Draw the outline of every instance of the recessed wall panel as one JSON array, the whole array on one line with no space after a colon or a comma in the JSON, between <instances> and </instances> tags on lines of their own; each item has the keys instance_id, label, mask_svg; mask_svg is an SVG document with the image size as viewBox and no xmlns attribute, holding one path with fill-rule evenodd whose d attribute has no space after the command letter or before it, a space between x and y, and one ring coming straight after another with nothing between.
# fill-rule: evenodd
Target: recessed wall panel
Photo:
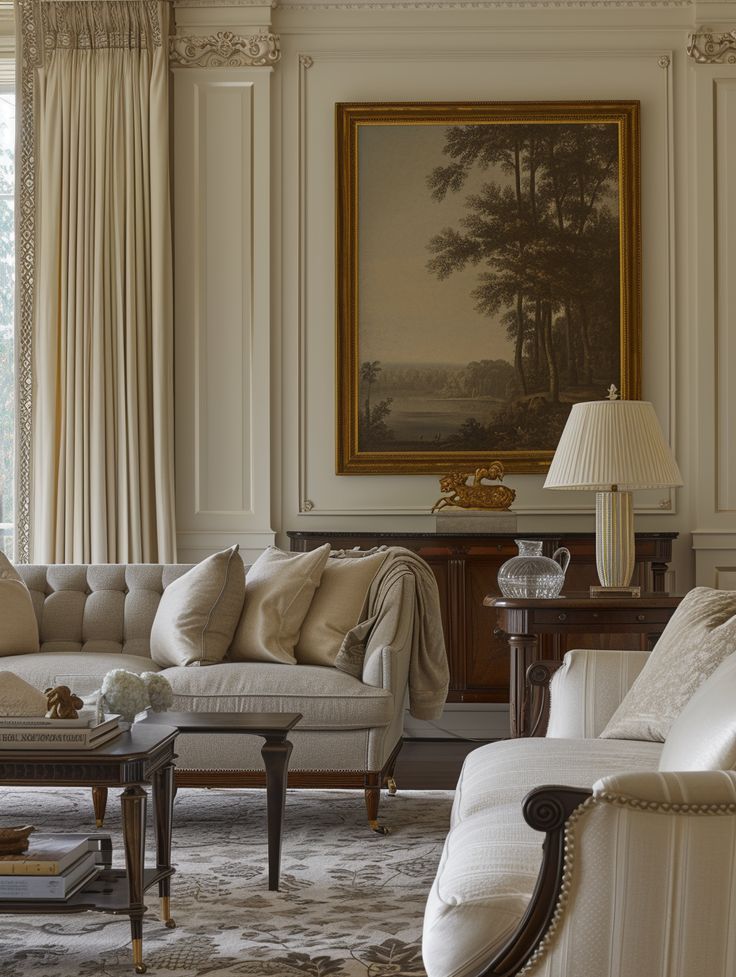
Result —
<instances>
[{"instance_id":1,"label":"recessed wall panel","mask_svg":"<svg viewBox=\"0 0 736 977\"><path fill-rule=\"evenodd\" d=\"M252 286L250 245L252 168L251 163L252 85L228 83L199 86L199 135L201 164L197 192L201 217L198 247L198 274L202 283L196 337L197 433L197 512L239 512L250 508L249 464L250 454L248 417L251 314L249 298Z\"/></svg>"},{"instance_id":2,"label":"recessed wall panel","mask_svg":"<svg viewBox=\"0 0 736 977\"><path fill-rule=\"evenodd\" d=\"M715 80L714 85L715 111L715 161L716 181L715 194L716 300L717 448L716 455L717 511L736 511L736 390L734 382L736 375L736 286L734 271L736 267L736 78Z\"/></svg>"}]
</instances>

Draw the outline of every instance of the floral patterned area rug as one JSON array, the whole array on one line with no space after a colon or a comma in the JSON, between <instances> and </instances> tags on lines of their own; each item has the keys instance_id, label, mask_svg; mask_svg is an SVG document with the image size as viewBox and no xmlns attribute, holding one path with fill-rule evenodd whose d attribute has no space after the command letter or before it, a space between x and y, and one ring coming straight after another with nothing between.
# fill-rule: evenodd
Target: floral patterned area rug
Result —
<instances>
[{"instance_id":1,"label":"floral patterned area rug","mask_svg":"<svg viewBox=\"0 0 736 977\"><path fill-rule=\"evenodd\" d=\"M144 958L150 975L173 977L425 977L420 945L423 910L449 825L452 791L409 791L382 798L381 817L393 832L384 838L368 830L361 791L289 791L287 798L280 893L267 891L265 792L256 790L180 790L175 800L173 860L178 871L172 882L172 912L178 927L168 931L158 920L158 897L154 886L145 897L150 910L144 922ZM127 918L91 913L70 915L0 916L0 977L133 977ZM0 788L0 825L31 823L48 831L94 830L90 792L80 790ZM113 835L114 864L122 864L121 820L117 792L111 790L105 829ZM146 842L148 864L155 849L150 831Z\"/></svg>"}]
</instances>

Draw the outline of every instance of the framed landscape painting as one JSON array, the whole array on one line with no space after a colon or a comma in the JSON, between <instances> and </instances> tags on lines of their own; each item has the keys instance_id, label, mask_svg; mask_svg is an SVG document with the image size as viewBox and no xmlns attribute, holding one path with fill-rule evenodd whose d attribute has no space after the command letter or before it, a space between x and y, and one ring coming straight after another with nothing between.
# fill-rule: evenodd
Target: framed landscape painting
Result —
<instances>
[{"instance_id":1,"label":"framed landscape painting","mask_svg":"<svg viewBox=\"0 0 736 977\"><path fill-rule=\"evenodd\" d=\"M624 398L640 397L641 323L639 176L639 102L467 103L339 103L336 108L337 248L337 474L425 473L470 470L497 458L511 472L544 472L549 465L572 404L603 397L612 383Z\"/></svg>"}]
</instances>

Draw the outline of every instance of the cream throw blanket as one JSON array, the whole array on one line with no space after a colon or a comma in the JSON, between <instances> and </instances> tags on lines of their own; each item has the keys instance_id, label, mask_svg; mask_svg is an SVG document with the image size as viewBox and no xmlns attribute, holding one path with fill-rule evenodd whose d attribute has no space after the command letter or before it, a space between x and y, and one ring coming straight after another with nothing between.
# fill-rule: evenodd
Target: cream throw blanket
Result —
<instances>
[{"instance_id":1,"label":"cream throw blanket","mask_svg":"<svg viewBox=\"0 0 736 977\"><path fill-rule=\"evenodd\" d=\"M374 628L392 622L394 633L380 634L381 645L391 647L394 643L397 617L385 613L392 589L402 576L411 576L414 582L414 601L409 672L409 707L411 715L418 719L436 719L441 715L449 687L449 671L443 633L438 590L435 578L427 563L411 551L400 547L390 547L386 560L373 582L368 594L364 620L346 634L334 667L360 678L362 674L366 648L370 638L379 638L378 633L373 634ZM359 554L350 550L344 555L354 557Z\"/></svg>"}]
</instances>

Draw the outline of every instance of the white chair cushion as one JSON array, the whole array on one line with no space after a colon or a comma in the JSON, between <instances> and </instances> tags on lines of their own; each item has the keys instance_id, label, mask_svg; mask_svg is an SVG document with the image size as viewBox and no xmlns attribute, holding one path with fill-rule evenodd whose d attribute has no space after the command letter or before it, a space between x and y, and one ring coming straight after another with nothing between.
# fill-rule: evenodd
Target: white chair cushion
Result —
<instances>
[{"instance_id":1,"label":"white chair cushion","mask_svg":"<svg viewBox=\"0 0 736 977\"><path fill-rule=\"evenodd\" d=\"M158 665L149 658L132 655L108 654L81 652L77 653L65 652L44 653L3 658L2 667L18 675L35 688L42 690L57 684L54 677L76 675L97 679L100 683L105 675L113 669L124 668L139 674L148 671L156 672L160 670Z\"/></svg>"},{"instance_id":2,"label":"white chair cushion","mask_svg":"<svg viewBox=\"0 0 736 977\"><path fill-rule=\"evenodd\" d=\"M169 681L175 694L173 710L211 712L300 712L304 717L298 729L350 729L388 726L394 713L393 696L389 691L365 685L356 678L331 668L302 665L290 669L274 663L251 663L247 665L226 662L217 666L203 669L169 668L162 673Z\"/></svg>"},{"instance_id":3,"label":"white chair cushion","mask_svg":"<svg viewBox=\"0 0 736 977\"><path fill-rule=\"evenodd\" d=\"M736 767L736 654L731 654L696 691L672 725L663 748L659 765L659 771L732 770Z\"/></svg>"},{"instance_id":4,"label":"white chair cushion","mask_svg":"<svg viewBox=\"0 0 736 977\"><path fill-rule=\"evenodd\" d=\"M452 824L498 806L510 805L521 819L521 802L530 790L544 784L561 784L574 787L588 788L602 776L619 771L656 770L662 749L659 743L612 741L597 739L557 739L521 738L492 743L471 752L465 761L457 787L452 816Z\"/></svg>"},{"instance_id":5,"label":"white chair cushion","mask_svg":"<svg viewBox=\"0 0 736 977\"><path fill-rule=\"evenodd\" d=\"M602 738L646 740L664 742L674 721L699 686L736 647L736 593L701 587L692 590L684 598L670 620L638 677L601 734Z\"/></svg>"}]
</instances>

